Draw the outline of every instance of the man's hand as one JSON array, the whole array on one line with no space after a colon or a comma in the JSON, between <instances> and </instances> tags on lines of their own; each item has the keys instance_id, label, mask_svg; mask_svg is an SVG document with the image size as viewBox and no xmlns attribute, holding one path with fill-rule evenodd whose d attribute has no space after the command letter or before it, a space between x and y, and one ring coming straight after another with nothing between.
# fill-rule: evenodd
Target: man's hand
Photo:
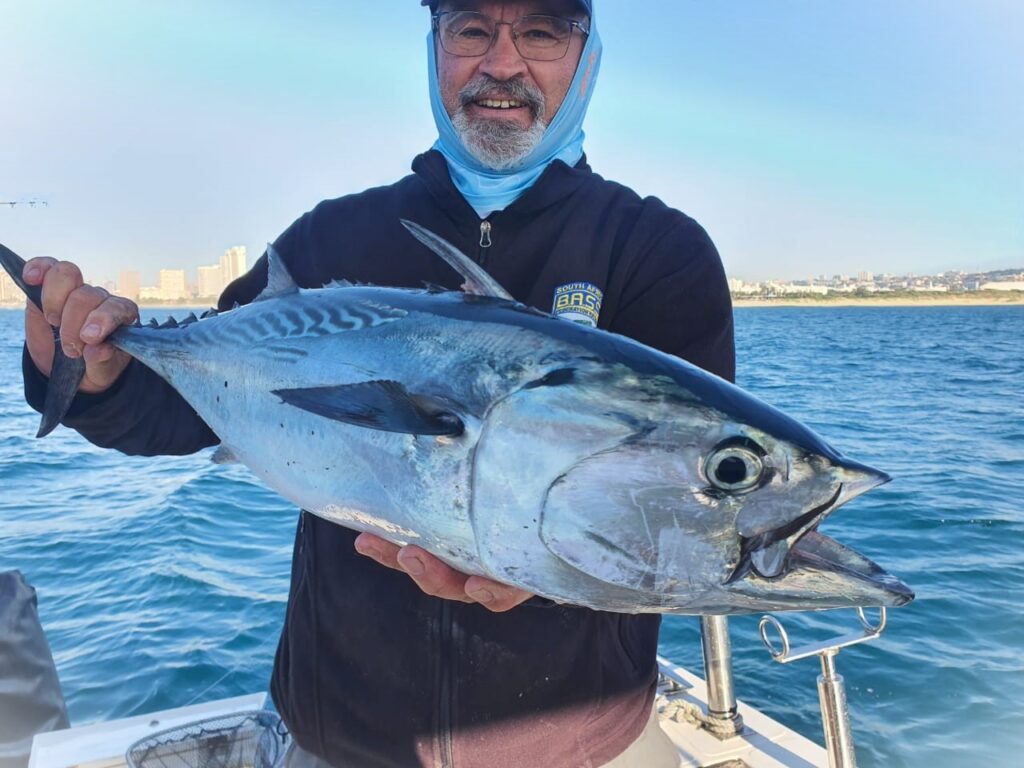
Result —
<instances>
[{"instance_id":1,"label":"man's hand","mask_svg":"<svg viewBox=\"0 0 1024 768\"><path fill-rule=\"evenodd\" d=\"M362 533L355 539L355 547L358 552L388 567L407 573L426 594L442 598L469 603L478 603L495 613L507 611L533 597L531 593L478 576L469 576L453 569L415 544L401 547L369 533Z\"/></svg>"},{"instance_id":2,"label":"man's hand","mask_svg":"<svg viewBox=\"0 0 1024 768\"><path fill-rule=\"evenodd\" d=\"M111 295L104 289L84 284L81 272L77 266L69 262L59 262L50 258L35 258L26 262L23 277L28 284L42 287L42 313L29 301L26 308L26 341L29 353L36 367L46 376L50 376L54 350L54 344L51 326L60 326L60 341L65 354L70 358L84 357L86 364L86 372L78 391L96 394L108 389L119 377L132 359L128 354L116 349L105 340L117 327L134 323L138 316L138 306L130 300Z\"/></svg>"}]
</instances>

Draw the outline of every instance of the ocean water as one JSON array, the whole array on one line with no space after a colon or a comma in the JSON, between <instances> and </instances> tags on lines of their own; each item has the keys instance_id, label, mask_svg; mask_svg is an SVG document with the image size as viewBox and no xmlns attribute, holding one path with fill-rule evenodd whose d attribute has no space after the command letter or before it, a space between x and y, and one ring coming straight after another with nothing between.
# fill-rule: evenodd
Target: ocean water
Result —
<instances>
[{"instance_id":1,"label":"ocean water","mask_svg":"<svg viewBox=\"0 0 1024 768\"><path fill-rule=\"evenodd\" d=\"M810 424L844 452L890 473L896 480L848 505L827 521L822 530L868 555L917 589L917 601L892 613L880 640L841 652L836 663L844 677L861 766L1016 766L1024 743L1024 307L931 307L927 308L762 308L736 310L739 384ZM41 616L55 656L73 723L80 724L265 689L284 610L296 511L239 468L212 466L207 452L186 458L138 459L96 449L63 427L43 441L33 439L39 419L21 400L21 312L0 309L0 569L19 568L38 589ZM730 620L738 696L820 743L822 739L815 681L820 666L812 659L783 666L773 662L759 641L756 616ZM853 610L780 615L795 645L852 631L859 627ZM701 668L698 621L688 617L666 618L661 651L696 672Z\"/></svg>"}]
</instances>

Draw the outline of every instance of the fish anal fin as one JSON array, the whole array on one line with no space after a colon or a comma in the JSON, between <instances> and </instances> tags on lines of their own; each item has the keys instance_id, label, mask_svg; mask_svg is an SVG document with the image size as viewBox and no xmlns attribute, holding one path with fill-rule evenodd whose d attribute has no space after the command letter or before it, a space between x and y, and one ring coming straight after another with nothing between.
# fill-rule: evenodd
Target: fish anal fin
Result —
<instances>
[{"instance_id":1,"label":"fish anal fin","mask_svg":"<svg viewBox=\"0 0 1024 768\"><path fill-rule=\"evenodd\" d=\"M462 420L437 399L427 396L411 394L398 382L387 380L374 380L355 384L299 389L285 389L273 391L285 403L330 419L370 429L418 435L458 436L465 430Z\"/></svg>"}]
</instances>

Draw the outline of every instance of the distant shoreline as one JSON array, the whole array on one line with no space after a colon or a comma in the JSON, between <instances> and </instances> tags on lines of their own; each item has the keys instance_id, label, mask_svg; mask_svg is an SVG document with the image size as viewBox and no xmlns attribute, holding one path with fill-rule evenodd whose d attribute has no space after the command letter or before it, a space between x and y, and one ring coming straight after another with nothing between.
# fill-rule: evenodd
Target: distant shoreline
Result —
<instances>
[{"instance_id":1,"label":"distant shoreline","mask_svg":"<svg viewBox=\"0 0 1024 768\"><path fill-rule=\"evenodd\" d=\"M184 309L198 311L205 311L206 309L215 308L216 301L209 303L181 302L182 303L138 303L139 309L152 310L158 310L162 309L171 310L179 310ZM17 302L0 302L0 309L23 309L25 305L23 301Z\"/></svg>"},{"instance_id":2,"label":"distant shoreline","mask_svg":"<svg viewBox=\"0 0 1024 768\"><path fill-rule=\"evenodd\" d=\"M733 297L732 304L734 308L811 307L932 307L957 306L1005 306L1024 305L1024 291L986 291L961 294L924 293L917 295L902 294L888 297L877 296L837 296L833 298L805 297L749 298ZM139 303L140 309L153 310L170 310L206 308L212 305L204 303L147 303ZM19 302L2 302L0 308L15 309L23 308L24 304Z\"/></svg>"},{"instance_id":3,"label":"distant shoreline","mask_svg":"<svg viewBox=\"0 0 1024 768\"><path fill-rule=\"evenodd\" d=\"M962 294L922 293L918 295L902 294L890 297L874 296L846 296L831 298L805 297L748 298L733 297L733 306L737 308L802 307L929 307L956 306L995 306L1024 305L1024 292L1016 291L987 291Z\"/></svg>"}]
</instances>

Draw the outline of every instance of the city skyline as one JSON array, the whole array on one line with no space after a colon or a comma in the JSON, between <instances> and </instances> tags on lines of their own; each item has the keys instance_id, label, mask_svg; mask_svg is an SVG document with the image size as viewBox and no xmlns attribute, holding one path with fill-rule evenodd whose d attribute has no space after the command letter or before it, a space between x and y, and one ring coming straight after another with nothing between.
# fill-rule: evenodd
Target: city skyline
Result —
<instances>
[{"instance_id":1,"label":"city skyline","mask_svg":"<svg viewBox=\"0 0 1024 768\"><path fill-rule=\"evenodd\" d=\"M114 262L107 272L90 271L87 266L83 268L83 274L87 282L106 287L117 286L119 290L123 284L125 271L135 271L140 282L139 287L158 285L160 272L170 270L183 270L189 275L195 275L195 280L186 278L186 283L198 289L203 285L203 270L212 270L218 277L225 268L225 259L229 254L236 253L234 270L226 273L232 276L222 282L222 288L253 266L248 260L248 248L243 245L234 245L225 249L217 265L200 263L210 258L206 256L195 256L186 264L156 264L146 271L129 269ZM905 271L879 270L864 269L862 265L846 265L841 269L823 271L813 268L802 273L769 273L760 277L731 272L726 264L727 277L731 282L736 281L748 283L770 283L816 281L821 282L832 279L842 279L863 274L900 277L937 277L946 273L979 274L993 272L1024 272L1024 254L1018 263L1012 263L987 269L965 263L941 268ZM196 295L203 296L219 295L219 291L208 293L200 292ZM123 291L119 294L132 298L132 291Z\"/></svg>"},{"instance_id":2,"label":"city skyline","mask_svg":"<svg viewBox=\"0 0 1024 768\"><path fill-rule=\"evenodd\" d=\"M773 277L752 281L727 274L730 292L735 297L758 295L816 294L821 295L833 294L911 292L951 293L985 291L1024 292L1024 266L979 272L957 269L933 273L876 273L866 270L828 275L822 274L800 278ZM202 265L195 267L197 278L195 282L188 282L186 269L172 266L161 269L160 273L182 273L180 295L161 297L149 294L149 304L166 304L175 301L214 300L228 283L243 272L246 261L245 247L228 248L217 267ZM200 270L224 268L224 259L234 259L232 277L221 279L220 290L204 293ZM138 283L138 271L120 270L118 281L94 281L98 285L146 305L147 299L122 288L126 279ZM4 272L0 270L0 304L8 306L24 303L24 295Z\"/></svg>"},{"instance_id":3,"label":"city skyline","mask_svg":"<svg viewBox=\"0 0 1024 768\"><path fill-rule=\"evenodd\" d=\"M157 281L143 281L139 270L128 268L118 269L116 281L83 272L85 282L102 287L113 293L141 303L148 301L164 302L196 298L216 299L228 284L246 272L248 268L247 249L243 246L232 246L225 251L216 265L200 265L192 268L196 276L194 283L188 279L189 268L178 265L162 265L157 271ZM24 300L24 294L4 270L0 270L0 304L21 304Z\"/></svg>"},{"instance_id":4,"label":"city skyline","mask_svg":"<svg viewBox=\"0 0 1024 768\"><path fill-rule=\"evenodd\" d=\"M196 279L192 283L188 278L189 268L178 265L164 266L159 269L156 284L145 285L138 270L122 269L116 282L105 280L96 283L137 302L154 301L163 302L191 298L217 298L229 284L248 270L246 246L232 246L225 251L216 265L205 264L193 267Z\"/></svg>"},{"instance_id":5,"label":"city skyline","mask_svg":"<svg viewBox=\"0 0 1024 768\"><path fill-rule=\"evenodd\" d=\"M1024 5L1003 0L967 4L868 0L855 6L793 2L771 6L661 1L637 4L599 0L594 5L606 51L587 120L585 150L596 172L694 216L709 232L729 273L750 280L856 270L938 272L953 268L996 269L1024 262L1024 151ZM41 254L78 262L91 274L115 280L119 265L131 260L145 275L170 262L197 265L235 243L255 254L319 201L393 181L409 172L410 160L437 138L427 99L425 55L428 13L417 4L313 3L141 3L119 0L97 5L41 1L0 4L0 26L8 33L0 53L0 100L5 110L4 142L0 143L0 201L25 204L0 206L0 241L27 257ZM378 33L386 28L391 38L383 49Z\"/></svg>"}]
</instances>

